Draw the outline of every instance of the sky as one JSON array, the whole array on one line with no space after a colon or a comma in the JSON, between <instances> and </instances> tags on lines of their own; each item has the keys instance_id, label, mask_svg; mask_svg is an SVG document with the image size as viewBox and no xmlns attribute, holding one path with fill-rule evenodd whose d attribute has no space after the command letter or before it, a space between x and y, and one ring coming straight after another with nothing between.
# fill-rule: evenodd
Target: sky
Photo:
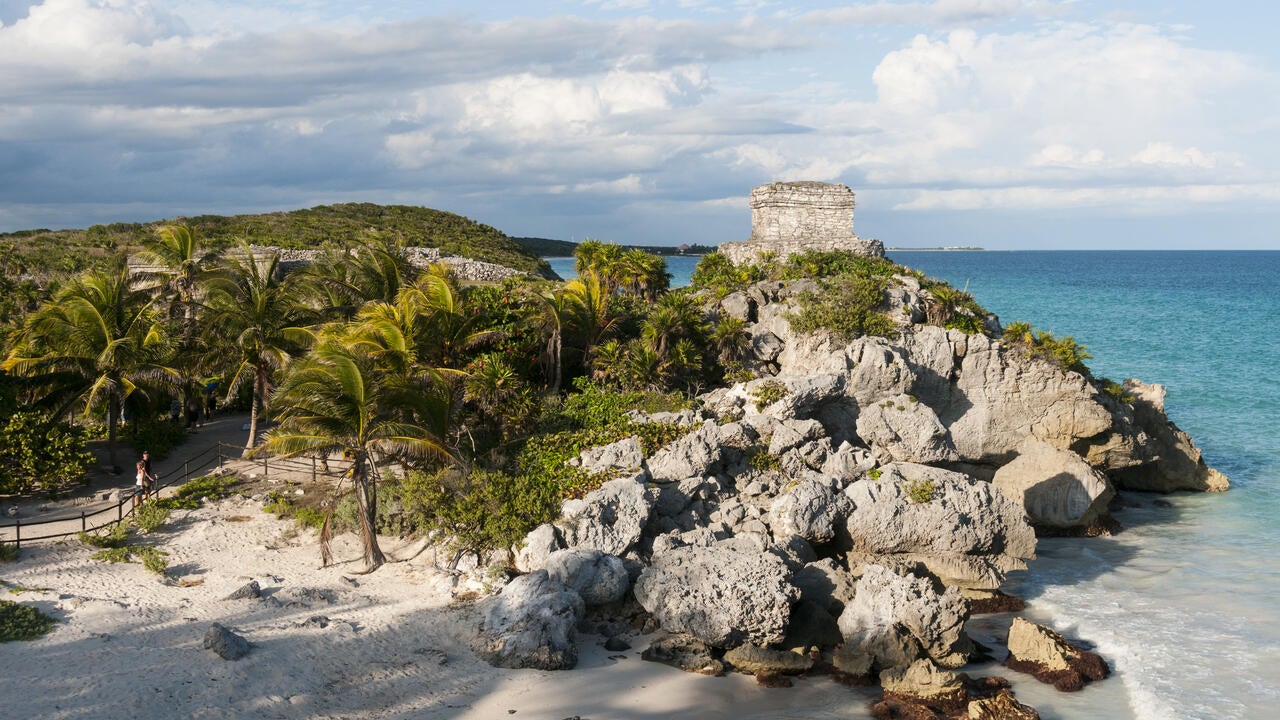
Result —
<instances>
[{"instance_id":1,"label":"sky","mask_svg":"<svg viewBox=\"0 0 1280 720\"><path fill-rule=\"evenodd\" d=\"M743 240L750 234L749 190L772 180L843 182L856 192L855 233L896 246L976 245L994 249L1280 249L1280 49L1270 36L1280 17L1270 3L1237 1L943 0L846 2L749 0L345 1L311 0L45 0L0 0L0 231L294 209L344 201L418 205L456 212L513 235L667 245Z\"/></svg>"}]
</instances>

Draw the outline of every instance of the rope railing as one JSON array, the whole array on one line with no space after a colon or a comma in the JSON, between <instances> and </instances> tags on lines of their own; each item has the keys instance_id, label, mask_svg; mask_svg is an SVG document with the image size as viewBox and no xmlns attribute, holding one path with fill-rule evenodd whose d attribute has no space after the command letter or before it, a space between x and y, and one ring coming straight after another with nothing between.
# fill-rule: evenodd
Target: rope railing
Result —
<instances>
[{"instance_id":1,"label":"rope railing","mask_svg":"<svg viewBox=\"0 0 1280 720\"><path fill-rule=\"evenodd\" d=\"M0 524L0 541L13 542L19 549L22 542L62 538L97 530L120 523L132 515L134 508L134 493L121 490L119 502L91 512L82 511L77 515L69 515L24 523L19 518L10 523ZM210 468L221 468L233 462L258 464L260 460L241 458L244 447L219 442L183 460L181 472L172 472L157 482L152 492L154 494L167 487L179 486ZM313 483L320 477L340 477L354 464L349 460L317 457L289 458L264 456L260 461L264 477L269 477L273 468L278 472L310 473ZM79 521L79 528L35 535L24 534L24 530L57 524L75 523ZM94 520L102 516L109 516L104 520ZM11 531L13 537L6 537Z\"/></svg>"}]
</instances>

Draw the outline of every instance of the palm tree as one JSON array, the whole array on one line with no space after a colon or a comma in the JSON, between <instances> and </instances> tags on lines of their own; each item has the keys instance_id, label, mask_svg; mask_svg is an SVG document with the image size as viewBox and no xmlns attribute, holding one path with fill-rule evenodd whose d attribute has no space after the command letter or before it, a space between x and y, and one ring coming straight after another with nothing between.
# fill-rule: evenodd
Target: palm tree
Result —
<instances>
[{"instance_id":1,"label":"palm tree","mask_svg":"<svg viewBox=\"0 0 1280 720\"><path fill-rule=\"evenodd\" d=\"M249 433L246 443L246 454L257 442L259 420L277 375L315 339L310 326L317 318L317 313L303 303L303 288L300 276L278 274L278 256L255 257L250 247L243 247L243 257L230 259L226 274L211 281L208 301L209 311L208 331L213 344L210 351L212 365L223 365L229 378L225 402L229 403L246 383L253 385ZM231 349L218 344L227 342L232 344Z\"/></svg>"},{"instance_id":2,"label":"palm tree","mask_svg":"<svg viewBox=\"0 0 1280 720\"><path fill-rule=\"evenodd\" d=\"M429 317L428 335L434 341L422 344L425 350L424 359L433 366L456 369L466 364L465 352L497 336L496 331L484 327L486 317L478 308L466 306L465 299L450 268L441 262L430 266L416 282L405 288L409 301L417 305L420 311Z\"/></svg>"},{"instance_id":3,"label":"palm tree","mask_svg":"<svg viewBox=\"0 0 1280 720\"><path fill-rule=\"evenodd\" d=\"M588 269L577 278L565 284L564 293L573 305L573 321L574 333L585 362L589 363L595 347L615 330L619 320L610 310L609 303L612 294L598 273Z\"/></svg>"},{"instance_id":4,"label":"palm tree","mask_svg":"<svg viewBox=\"0 0 1280 720\"><path fill-rule=\"evenodd\" d=\"M571 321L572 306L563 291L553 293L549 292L537 296L540 307L539 322L542 328L548 332L548 339L546 347L546 358L548 373L551 377L551 394L558 394L562 383L563 365L563 336L566 324Z\"/></svg>"},{"instance_id":5,"label":"palm tree","mask_svg":"<svg viewBox=\"0 0 1280 720\"><path fill-rule=\"evenodd\" d=\"M715 325L709 337L710 343L717 353L717 357L721 364L726 364L739 361L744 357L751 346L751 338L746 329L746 322L738 318L723 316Z\"/></svg>"},{"instance_id":6,"label":"palm tree","mask_svg":"<svg viewBox=\"0 0 1280 720\"><path fill-rule=\"evenodd\" d=\"M278 411L278 426L269 431L261 451L288 457L309 453L341 453L353 462L350 473L359 505L360 533L368 572L386 562L376 537L377 498L377 458L392 457L406 461L440 459L451 460L453 455L443 442L451 412L452 391L430 378L407 380L397 372L387 372L374 357L340 335L327 336L311 353L288 371L272 401ZM327 518L322 535L322 560L327 565L331 559L328 543L329 522Z\"/></svg>"},{"instance_id":7,"label":"palm tree","mask_svg":"<svg viewBox=\"0 0 1280 720\"><path fill-rule=\"evenodd\" d=\"M177 386L180 376L168 363L172 349L160 318L148 293L135 286L123 257L111 269L90 271L68 283L53 299L28 318L13 350L0 368L31 380L35 386L44 388L43 399L55 405L55 414L61 414L77 403L83 403L85 416L105 405L108 428L108 455L113 470L117 467L116 454L117 427L124 401L135 394L146 395L147 387Z\"/></svg>"},{"instance_id":8,"label":"palm tree","mask_svg":"<svg viewBox=\"0 0 1280 720\"><path fill-rule=\"evenodd\" d=\"M144 250L137 255L139 262L152 267L146 273L158 281L158 289L168 300L170 319L182 319L184 340L189 341L193 333L199 287L214 253L202 250L195 230L184 224L158 226L154 239L146 241Z\"/></svg>"},{"instance_id":9,"label":"palm tree","mask_svg":"<svg viewBox=\"0 0 1280 720\"><path fill-rule=\"evenodd\" d=\"M667 358L670 345L680 338L701 338L705 331L705 324L699 311L695 306L691 296L670 294L662 297L658 304L645 320L642 327L642 336L663 359Z\"/></svg>"}]
</instances>

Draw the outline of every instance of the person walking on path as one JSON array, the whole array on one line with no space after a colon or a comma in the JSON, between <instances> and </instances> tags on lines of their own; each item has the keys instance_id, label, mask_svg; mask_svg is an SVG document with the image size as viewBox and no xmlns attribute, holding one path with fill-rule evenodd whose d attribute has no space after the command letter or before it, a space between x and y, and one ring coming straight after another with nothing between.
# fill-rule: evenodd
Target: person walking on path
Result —
<instances>
[{"instance_id":1,"label":"person walking on path","mask_svg":"<svg viewBox=\"0 0 1280 720\"><path fill-rule=\"evenodd\" d=\"M144 475L144 485L147 497L151 495L158 481L158 476L154 471L149 450L143 450L140 462Z\"/></svg>"}]
</instances>

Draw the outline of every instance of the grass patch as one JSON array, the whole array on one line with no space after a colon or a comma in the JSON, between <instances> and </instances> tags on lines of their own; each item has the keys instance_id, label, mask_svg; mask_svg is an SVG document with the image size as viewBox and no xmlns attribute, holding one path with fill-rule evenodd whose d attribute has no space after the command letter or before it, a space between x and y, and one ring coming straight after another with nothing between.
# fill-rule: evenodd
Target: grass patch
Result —
<instances>
[{"instance_id":1,"label":"grass patch","mask_svg":"<svg viewBox=\"0 0 1280 720\"><path fill-rule=\"evenodd\" d=\"M156 501L160 506L169 509L195 509L199 507L201 499L206 497L212 500L220 499L228 495L230 490L239 480L233 476L217 475L208 475L190 481L178 488L173 496Z\"/></svg>"},{"instance_id":2,"label":"grass patch","mask_svg":"<svg viewBox=\"0 0 1280 720\"><path fill-rule=\"evenodd\" d=\"M168 553L151 546L131 545L127 546L103 549L94 554L92 558L101 562L118 563L141 562L146 569L157 574L163 575L167 569L168 563Z\"/></svg>"},{"instance_id":3,"label":"grass patch","mask_svg":"<svg viewBox=\"0 0 1280 720\"><path fill-rule=\"evenodd\" d=\"M57 622L37 608L6 600L0 600L0 642L35 640L51 631Z\"/></svg>"},{"instance_id":4,"label":"grass patch","mask_svg":"<svg viewBox=\"0 0 1280 720\"><path fill-rule=\"evenodd\" d=\"M129 527L124 523L116 523L106 530L99 530L91 533L81 532L77 535L80 542L86 546L95 548L112 549L124 547L128 543Z\"/></svg>"},{"instance_id":5,"label":"grass patch","mask_svg":"<svg viewBox=\"0 0 1280 720\"><path fill-rule=\"evenodd\" d=\"M1059 338L1055 337L1051 332L1037 331L1029 323L1018 321L1009 324L1005 329L1002 339L1012 347L1018 348L1032 357L1040 359L1055 365L1064 370L1077 372L1089 379L1093 376L1084 361L1092 357L1085 346L1078 343L1069 335Z\"/></svg>"},{"instance_id":6,"label":"grass patch","mask_svg":"<svg viewBox=\"0 0 1280 720\"><path fill-rule=\"evenodd\" d=\"M749 466L755 469L770 471L782 471L781 458L777 455L769 452L767 448L761 445L754 445L747 448L745 455Z\"/></svg>"},{"instance_id":7,"label":"grass patch","mask_svg":"<svg viewBox=\"0 0 1280 720\"><path fill-rule=\"evenodd\" d=\"M144 533L154 532L164 525L170 515L170 509L162 505L156 500L150 500L139 505L135 510L133 516L133 523Z\"/></svg>"},{"instance_id":8,"label":"grass patch","mask_svg":"<svg viewBox=\"0 0 1280 720\"><path fill-rule=\"evenodd\" d=\"M789 391L785 384L779 381L773 380L769 380L761 383L753 390L752 395L757 412L762 412L766 407L787 397Z\"/></svg>"},{"instance_id":9,"label":"grass patch","mask_svg":"<svg viewBox=\"0 0 1280 720\"><path fill-rule=\"evenodd\" d=\"M0 562L11 562L17 560L20 554L20 548L16 543L0 540Z\"/></svg>"}]
</instances>

